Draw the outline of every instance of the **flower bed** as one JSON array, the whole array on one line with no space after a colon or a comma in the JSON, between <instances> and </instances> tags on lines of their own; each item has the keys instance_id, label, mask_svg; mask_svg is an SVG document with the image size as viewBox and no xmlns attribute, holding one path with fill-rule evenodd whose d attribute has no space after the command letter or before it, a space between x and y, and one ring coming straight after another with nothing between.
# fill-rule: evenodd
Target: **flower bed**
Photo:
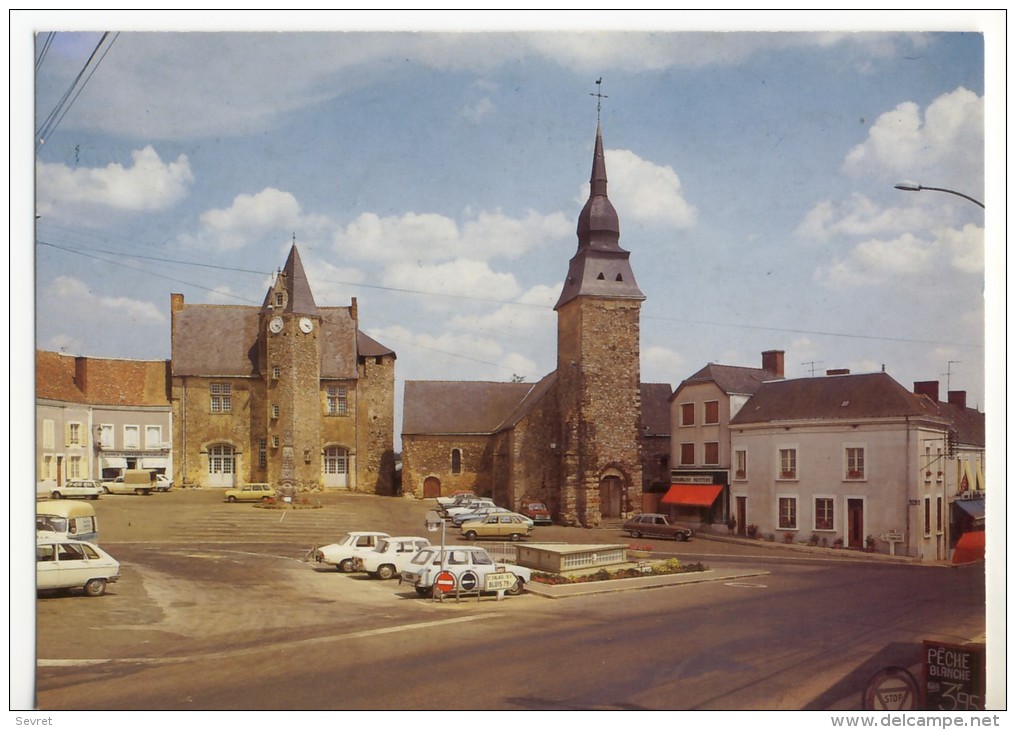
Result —
<instances>
[{"instance_id":1,"label":"flower bed","mask_svg":"<svg viewBox=\"0 0 1016 730\"><path fill-rule=\"evenodd\" d=\"M704 571L708 568L701 563L682 564L676 557L654 564L649 572L644 572L640 567L630 567L613 570L601 569L590 574L566 576L559 574L533 572L531 581L551 585L559 585L592 582L658 575L678 574Z\"/></svg>"},{"instance_id":2,"label":"flower bed","mask_svg":"<svg viewBox=\"0 0 1016 730\"><path fill-rule=\"evenodd\" d=\"M253 505L255 508L273 510L288 510L311 509L319 509L323 506L317 502L311 502L307 497L288 502L271 499L260 502Z\"/></svg>"}]
</instances>

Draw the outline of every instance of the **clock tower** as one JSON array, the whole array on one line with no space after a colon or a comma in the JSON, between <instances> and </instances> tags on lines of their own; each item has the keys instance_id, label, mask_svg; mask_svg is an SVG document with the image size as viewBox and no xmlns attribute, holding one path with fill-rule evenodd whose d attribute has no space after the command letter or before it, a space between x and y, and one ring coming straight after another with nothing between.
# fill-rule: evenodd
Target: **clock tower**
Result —
<instances>
[{"instance_id":1,"label":"clock tower","mask_svg":"<svg viewBox=\"0 0 1016 730\"><path fill-rule=\"evenodd\" d=\"M319 483L321 471L321 344L319 340L322 317L314 300L295 242L284 266L269 289L259 314L259 373L266 384L251 401L252 442L250 451L257 456L257 471L263 473L265 481L283 487L305 488Z\"/></svg>"}]
</instances>

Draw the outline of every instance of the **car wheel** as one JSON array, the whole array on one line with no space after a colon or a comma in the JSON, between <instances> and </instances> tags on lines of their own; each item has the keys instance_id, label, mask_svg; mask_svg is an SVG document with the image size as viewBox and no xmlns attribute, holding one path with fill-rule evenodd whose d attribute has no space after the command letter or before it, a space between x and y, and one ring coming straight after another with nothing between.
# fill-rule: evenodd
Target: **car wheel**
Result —
<instances>
[{"instance_id":1,"label":"car wheel","mask_svg":"<svg viewBox=\"0 0 1016 730\"><path fill-rule=\"evenodd\" d=\"M341 561L337 565L337 569L341 572L345 573L349 573L353 572L354 568L352 559L347 558Z\"/></svg>"},{"instance_id":2,"label":"car wheel","mask_svg":"<svg viewBox=\"0 0 1016 730\"><path fill-rule=\"evenodd\" d=\"M60 492L59 491L55 491L51 493L51 498L54 499L60 499L62 496Z\"/></svg>"},{"instance_id":3,"label":"car wheel","mask_svg":"<svg viewBox=\"0 0 1016 730\"><path fill-rule=\"evenodd\" d=\"M512 533L509 537L510 541L515 542L519 541L521 537L522 536L518 533Z\"/></svg>"},{"instance_id":4,"label":"car wheel","mask_svg":"<svg viewBox=\"0 0 1016 730\"><path fill-rule=\"evenodd\" d=\"M677 532L674 538L678 541L683 542L688 540L688 536L687 534L682 532Z\"/></svg>"},{"instance_id":5,"label":"car wheel","mask_svg":"<svg viewBox=\"0 0 1016 730\"><path fill-rule=\"evenodd\" d=\"M141 495L145 494L145 490L138 488L133 491L137 495Z\"/></svg>"},{"instance_id":6,"label":"car wheel","mask_svg":"<svg viewBox=\"0 0 1016 730\"><path fill-rule=\"evenodd\" d=\"M381 580L388 580L394 577L396 571L394 565L388 564L380 565L375 575Z\"/></svg>"},{"instance_id":7,"label":"car wheel","mask_svg":"<svg viewBox=\"0 0 1016 730\"><path fill-rule=\"evenodd\" d=\"M515 596L520 595L524 590L524 580L518 577L515 583L511 588L506 590L507 595Z\"/></svg>"},{"instance_id":8,"label":"car wheel","mask_svg":"<svg viewBox=\"0 0 1016 730\"><path fill-rule=\"evenodd\" d=\"M630 530L629 533L631 537L636 538L640 538L642 533L636 530Z\"/></svg>"},{"instance_id":9,"label":"car wheel","mask_svg":"<svg viewBox=\"0 0 1016 730\"><path fill-rule=\"evenodd\" d=\"M472 541L476 540L477 534L474 530L469 530L464 535L467 540Z\"/></svg>"},{"instance_id":10,"label":"car wheel","mask_svg":"<svg viewBox=\"0 0 1016 730\"><path fill-rule=\"evenodd\" d=\"M97 494L89 496L91 497L89 498L96 501L99 497L99 495Z\"/></svg>"},{"instance_id":11,"label":"car wheel","mask_svg":"<svg viewBox=\"0 0 1016 730\"><path fill-rule=\"evenodd\" d=\"M431 595L431 589L425 587L417 586L415 588L416 593L420 596L425 597Z\"/></svg>"},{"instance_id":12,"label":"car wheel","mask_svg":"<svg viewBox=\"0 0 1016 730\"><path fill-rule=\"evenodd\" d=\"M87 582L84 587L85 594L92 597L102 596L105 592L106 588L106 579L92 579Z\"/></svg>"},{"instance_id":13,"label":"car wheel","mask_svg":"<svg viewBox=\"0 0 1016 730\"><path fill-rule=\"evenodd\" d=\"M110 493L108 488L104 486L102 488L102 493L107 495Z\"/></svg>"},{"instance_id":14,"label":"car wheel","mask_svg":"<svg viewBox=\"0 0 1016 730\"><path fill-rule=\"evenodd\" d=\"M230 503L235 503L237 500L235 496L231 495L227 497L226 501Z\"/></svg>"},{"instance_id":15,"label":"car wheel","mask_svg":"<svg viewBox=\"0 0 1016 730\"><path fill-rule=\"evenodd\" d=\"M272 498L267 496L261 498L261 502L266 503L270 502Z\"/></svg>"}]
</instances>

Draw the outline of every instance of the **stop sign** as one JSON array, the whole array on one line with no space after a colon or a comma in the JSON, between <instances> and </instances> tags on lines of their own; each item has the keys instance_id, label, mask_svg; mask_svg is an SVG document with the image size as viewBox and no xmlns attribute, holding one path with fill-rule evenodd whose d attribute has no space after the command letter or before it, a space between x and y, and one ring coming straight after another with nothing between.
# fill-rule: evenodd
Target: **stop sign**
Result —
<instances>
[{"instance_id":1,"label":"stop sign","mask_svg":"<svg viewBox=\"0 0 1016 730\"><path fill-rule=\"evenodd\" d=\"M435 585L441 592L446 593L454 589L455 585L455 578L453 574L447 571L443 571L438 574L435 580Z\"/></svg>"}]
</instances>

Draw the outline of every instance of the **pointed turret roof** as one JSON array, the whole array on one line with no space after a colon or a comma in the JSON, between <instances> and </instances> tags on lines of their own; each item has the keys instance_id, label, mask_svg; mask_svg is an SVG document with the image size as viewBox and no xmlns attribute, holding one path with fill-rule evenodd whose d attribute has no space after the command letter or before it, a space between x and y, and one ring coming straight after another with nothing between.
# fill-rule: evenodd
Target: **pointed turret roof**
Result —
<instances>
[{"instance_id":1,"label":"pointed turret roof","mask_svg":"<svg viewBox=\"0 0 1016 730\"><path fill-rule=\"evenodd\" d=\"M320 315L308 282L307 277L295 243L293 243L287 260L280 275L282 281L282 285L286 292L286 301L283 311L287 313L297 314ZM267 293L263 308L271 305L274 286Z\"/></svg>"},{"instance_id":2,"label":"pointed turret roof","mask_svg":"<svg viewBox=\"0 0 1016 730\"><path fill-rule=\"evenodd\" d=\"M579 216L577 225L578 251L571 260L567 278L555 309L579 296L644 300L645 296L638 287L629 262L630 253L619 246L620 233L618 216L607 195L607 178L601 131L599 124L596 132L589 197Z\"/></svg>"}]
</instances>

